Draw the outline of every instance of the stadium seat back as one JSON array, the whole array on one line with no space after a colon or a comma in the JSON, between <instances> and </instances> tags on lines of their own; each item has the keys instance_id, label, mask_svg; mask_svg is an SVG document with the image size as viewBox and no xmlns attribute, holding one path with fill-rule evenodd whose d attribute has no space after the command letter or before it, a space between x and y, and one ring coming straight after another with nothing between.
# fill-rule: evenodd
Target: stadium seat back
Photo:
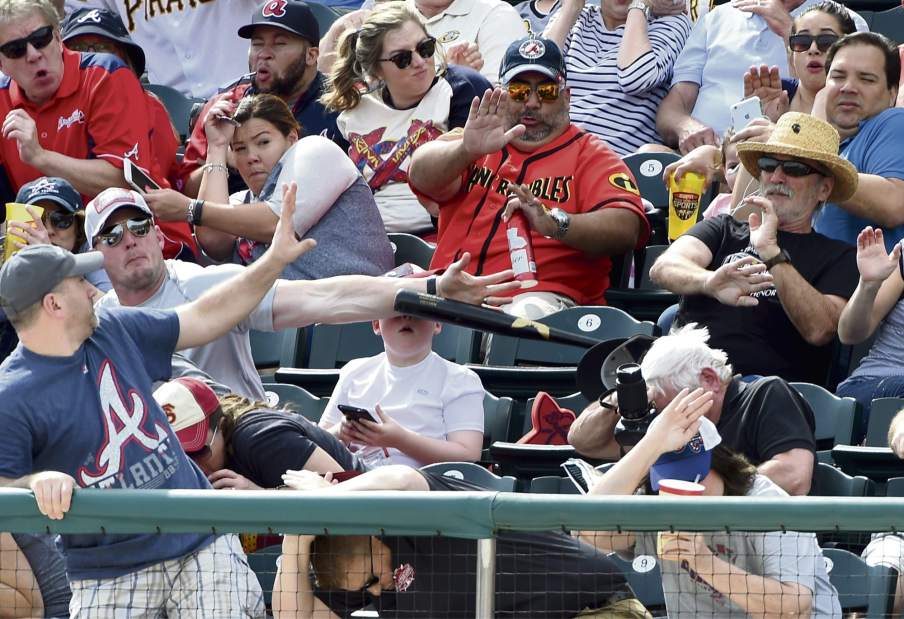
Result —
<instances>
[{"instance_id":1,"label":"stadium seat back","mask_svg":"<svg viewBox=\"0 0 904 619\"><path fill-rule=\"evenodd\" d=\"M888 10L877 12L873 17L870 27L870 31L885 35L887 37L897 44L904 44L904 7L897 6Z\"/></svg>"},{"instance_id":2,"label":"stadium seat back","mask_svg":"<svg viewBox=\"0 0 904 619\"><path fill-rule=\"evenodd\" d=\"M330 369L340 368L353 359L374 356L384 351L383 339L374 332L370 321L337 325L317 324L311 328L307 355L309 368ZM461 363L468 363L475 360L478 346L473 330L452 324L443 324L442 329L433 339L433 350L444 359Z\"/></svg>"},{"instance_id":3,"label":"stadium seat back","mask_svg":"<svg viewBox=\"0 0 904 619\"><path fill-rule=\"evenodd\" d=\"M657 616L665 607L665 599L662 584L661 572L657 560L652 568L647 571L635 571L633 564L614 553L608 555L617 565L621 569L638 599L650 612Z\"/></svg>"},{"instance_id":4,"label":"stadium seat back","mask_svg":"<svg viewBox=\"0 0 904 619\"><path fill-rule=\"evenodd\" d=\"M406 263L412 263L424 269L429 269L429 265L434 252L435 246L414 235L405 233L389 233L388 236L394 252L396 266Z\"/></svg>"},{"instance_id":5,"label":"stadium seat back","mask_svg":"<svg viewBox=\"0 0 904 619\"><path fill-rule=\"evenodd\" d=\"M843 549L827 548L823 550L830 581L838 592L841 608L845 616L857 611L864 613L856 616L877 617L886 617L891 616L897 580L897 574L893 568L882 566L869 566L857 555Z\"/></svg>"},{"instance_id":6,"label":"stadium seat back","mask_svg":"<svg viewBox=\"0 0 904 619\"><path fill-rule=\"evenodd\" d=\"M493 442L506 440L509 434L510 425L513 406L513 400L508 397L498 397L486 391L483 404L484 408L484 435L483 446L486 450Z\"/></svg>"},{"instance_id":7,"label":"stadium seat back","mask_svg":"<svg viewBox=\"0 0 904 619\"><path fill-rule=\"evenodd\" d=\"M879 398L872 400L870 410L867 427L866 438L866 446L871 447L888 447L888 432L891 422L898 412L904 408L904 398Z\"/></svg>"},{"instance_id":8,"label":"stadium seat back","mask_svg":"<svg viewBox=\"0 0 904 619\"><path fill-rule=\"evenodd\" d=\"M817 462L814 467L813 476L809 496L836 497L862 497L875 495L875 483L864 476L850 476L838 469L823 462Z\"/></svg>"},{"instance_id":9,"label":"stadium seat back","mask_svg":"<svg viewBox=\"0 0 904 619\"><path fill-rule=\"evenodd\" d=\"M319 422L328 402L328 398L319 398L299 386L283 383L265 383L264 387L267 403L274 408L286 408L300 414L315 423Z\"/></svg>"},{"instance_id":10,"label":"stadium seat back","mask_svg":"<svg viewBox=\"0 0 904 619\"><path fill-rule=\"evenodd\" d=\"M579 306L566 309L544 317L539 322L558 329L597 338L601 341L606 339L631 336L640 334L657 335L657 328L652 322L638 321L625 312L616 308L604 306ZM494 336L488 353L487 364L497 366L532 365L537 366L576 366L587 349L583 347L504 336Z\"/></svg>"},{"instance_id":11,"label":"stadium seat back","mask_svg":"<svg viewBox=\"0 0 904 619\"><path fill-rule=\"evenodd\" d=\"M514 492L516 479L510 476L502 477L494 474L485 468L477 464L468 462L445 462L432 464L421 467L422 471L471 482L487 489L505 492Z\"/></svg>"},{"instance_id":12,"label":"stadium seat back","mask_svg":"<svg viewBox=\"0 0 904 619\"><path fill-rule=\"evenodd\" d=\"M579 494L579 490L575 485L568 477L554 476L542 476L531 479L529 493L550 494Z\"/></svg>"},{"instance_id":13,"label":"stadium seat back","mask_svg":"<svg viewBox=\"0 0 904 619\"><path fill-rule=\"evenodd\" d=\"M856 401L849 397L842 398L835 395L820 386L809 383L796 382L791 384L807 402L813 411L815 420L815 436L818 450L829 450L836 444L852 444L855 428L859 427L860 409Z\"/></svg>"},{"instance_id":14,"label":"stadium seat back","mask_svg":"<svg viewBox=\"0 0 904 619\"><path fill-rule=\"evenodd\" d=\"M149 84L145 88L158 97L165 107L176 130L179 135L182 142L186 141L189 131L189 123L193 105L201 100L189 98L177 90L169 86L158 84Z\"/></svg>"}]
</instances>

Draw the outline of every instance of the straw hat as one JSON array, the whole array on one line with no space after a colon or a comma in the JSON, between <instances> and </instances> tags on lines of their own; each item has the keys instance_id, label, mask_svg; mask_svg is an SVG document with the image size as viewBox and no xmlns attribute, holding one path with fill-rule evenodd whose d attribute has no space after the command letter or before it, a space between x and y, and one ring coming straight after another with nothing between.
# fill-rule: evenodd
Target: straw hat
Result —
<instances>
[{"instance_id":1,"label":"straw hat","mask_svg":"<svg viewBox=\"0 0 904 619\"><path fill-rule=\"evenodd\" d=\"M779 119L767 143L751 142L744 142L738 145L738 155L741 162L747 170L754 178L759 179L761 172L758 165L758 159L763 155L778 154L817 162L833 176L835 183L828 202L841 202L851 197L858 186L858 174L856 169L850 162L838 156L840 139L839 134L831 125L808 114L793 112L788 112Z\"/></svg>"}]
</instances>

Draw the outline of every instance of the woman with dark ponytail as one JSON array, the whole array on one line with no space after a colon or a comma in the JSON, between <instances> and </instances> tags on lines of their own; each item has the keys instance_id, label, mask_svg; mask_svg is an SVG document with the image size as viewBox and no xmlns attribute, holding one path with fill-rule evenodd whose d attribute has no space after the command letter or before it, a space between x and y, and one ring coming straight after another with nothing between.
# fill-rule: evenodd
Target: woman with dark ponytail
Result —
<instances>
[{"instance_id":1,"label":"woman with dark ponytail","mask_svg":"<svg viewBox=\"0 0 904 619\"><path fill-rule=\"evenodd\" d=\"M358 29L342 35L330 78L330 86L321 99L330 111L339 111L338 129L351 144L349 154L373 191L387 231L423 234L433 232L433 226L429 215L407 184L407 171L411 155L416 148L449 130L464 126L472 99L490 87L490 83L474 70L459 66L445 67L441 45L428 35L418 14L401 0L378 5Z\"/></svg>"}]
</instances>

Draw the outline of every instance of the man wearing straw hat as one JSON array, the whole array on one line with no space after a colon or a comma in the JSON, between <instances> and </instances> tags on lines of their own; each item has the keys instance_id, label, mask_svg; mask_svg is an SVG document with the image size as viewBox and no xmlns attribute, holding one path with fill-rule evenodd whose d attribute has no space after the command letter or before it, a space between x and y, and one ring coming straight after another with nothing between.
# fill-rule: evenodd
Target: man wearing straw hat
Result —
<instances>
[{"instance_id":1,"label":"man wearing straw hat","mask_svg":"<svg viewBox=\"0 0 904 619\"><path fill-rule=\"evenodd\" d=\"M827 201L842 202L856 191L858 179L856 168L838 155L839 135L832 126L809 115L793 112L782 115L767 143L745 142L737 147L742 165L761 182L761 195L747 197L745 206L753 211L745 223L726 215L700 222L672 244L652 268L651 277L659 284L682 297L676 325L695 322L710 328L712 346L726 351L736 370L745 375L777 375L791 381L805 381L820 384L825 381L840 313L859 280L854 247L812 231L812 215Z\"/></svg>"}]
</instances>

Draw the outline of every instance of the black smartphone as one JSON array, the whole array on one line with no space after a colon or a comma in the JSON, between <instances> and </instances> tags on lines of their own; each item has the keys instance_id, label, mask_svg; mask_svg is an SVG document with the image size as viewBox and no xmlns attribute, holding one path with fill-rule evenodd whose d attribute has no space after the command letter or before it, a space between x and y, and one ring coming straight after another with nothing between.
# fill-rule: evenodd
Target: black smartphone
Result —
<instances>
[{"instance_id":1,"label":"black smartphone","mask_svg":"<svg viewBox=\"0 0 904 619\"><path fill-rule=\"evenodd\" d=\"M353 421L362 421L360 420L376 421L371 413L367 409L341 404L336 407L345 415L346 419Z\"/></svg>"}]
</instances>

